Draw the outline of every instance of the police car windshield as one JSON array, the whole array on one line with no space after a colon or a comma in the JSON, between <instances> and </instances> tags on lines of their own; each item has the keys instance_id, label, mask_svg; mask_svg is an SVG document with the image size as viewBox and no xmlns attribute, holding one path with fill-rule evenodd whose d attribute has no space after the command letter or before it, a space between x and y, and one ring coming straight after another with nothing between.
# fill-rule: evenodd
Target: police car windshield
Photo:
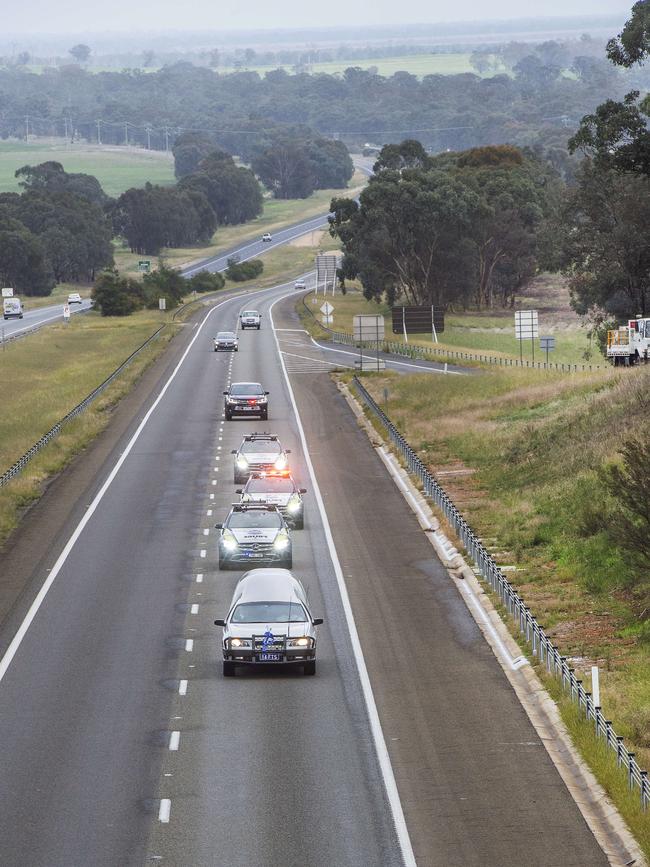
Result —
<instances>
[{"instance_id":1,"label":"police car windshield","mask_svg":"<svg viewBox=\"0 0 650 867\"><path fill-rule=\"evenodd\" d=\"M246 396L251 395L256 396L261 394L263 390L259 384L255 383L236 383L231 386L231 394L241 396Z\"/></svg>"},{"instance_id":2,"label":"police car windshield","mask_svg":"<svg viewBox=\"0 0 650 867\"><path fill-rule=\"evenodd\" d=\"M254 510L253 511L233 512L228 521L228 527L233 528L275 528L279 529L282 525L282 520L280 515L277 511Z\"/></svg>"},{"instance_id":3,"label":"police car windshield","mask_svg":"<svg viewBox=\"0 0 650 867\"><path fill-rule=\"evenodd\" d=\"M241 446L240 451L245 454L263 453L266 454L279 454L281 451L280 443L276 440L245 440Z\"/></svg>"},{"instance_id":4,"label":"police car windshield","mask_svg":"<svg viewBox=\"0 0 650 867\"><path fill-rule=\"evenodd\" d=\"M269 477L261 479L252 479L247 483L246 493L260 493L264 492L281 493L288 493L293 492L294 487L292 482L289 478L273 477Z\"/></svg>"},{"instance_id":5,"label":"police car windshield","mask_svg":"<svg viewBox=\"0 0 650 867\"><path fill-rule=\"evenodd\" d=\"M306 622L308 618L302 605L297 602L257 602L239 604L234 610L230 621L235 624L254 623L285 623Z\"/></svg>"}]
</instances>

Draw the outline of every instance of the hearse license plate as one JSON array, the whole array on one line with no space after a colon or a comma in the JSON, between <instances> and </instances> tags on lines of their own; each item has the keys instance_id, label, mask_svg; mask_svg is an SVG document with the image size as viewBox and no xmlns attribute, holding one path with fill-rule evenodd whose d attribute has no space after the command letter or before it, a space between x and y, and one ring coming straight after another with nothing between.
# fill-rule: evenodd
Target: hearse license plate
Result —
<instances>
[{"instance_id":1,"label":"hearse license plate","mask_svg":"<svg viewBox=\"0 0 650 867\"><path fill-rule=\"evenodd\" d=\"M264 662L282 662L282 654L278 653L260 653L259 656L259 661Z\"/></svg>"}]
</instances>

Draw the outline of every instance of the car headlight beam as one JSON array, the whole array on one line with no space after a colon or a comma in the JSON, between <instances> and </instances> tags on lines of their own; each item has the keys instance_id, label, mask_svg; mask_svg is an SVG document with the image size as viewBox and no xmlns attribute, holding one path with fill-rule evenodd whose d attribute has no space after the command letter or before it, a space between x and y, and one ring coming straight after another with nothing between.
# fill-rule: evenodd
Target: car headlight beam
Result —
<instances>
[{"instance_id":1,"label":"car headlight beam","mask_svg":"<svg viewBox=\"0 0 650 867\"><path fill-rule=\"evenodd\" d=\"M286 532L281 531L276 537L274 541L274 546L275 550L280 551L286 550L289 545L289 538Z\"/></svg>"},{"instance_id":2,"label":"car headlight beam","mask_svg":"<svg viewBox=\"0 0 650 867\"><path fill-rule=\"evenodd\" d=\"M237 541L233 533L229 529L225 529L221 539L223 546L226 551L231 552L237 549L238 545Z\"/></svg>"}]
</instances>

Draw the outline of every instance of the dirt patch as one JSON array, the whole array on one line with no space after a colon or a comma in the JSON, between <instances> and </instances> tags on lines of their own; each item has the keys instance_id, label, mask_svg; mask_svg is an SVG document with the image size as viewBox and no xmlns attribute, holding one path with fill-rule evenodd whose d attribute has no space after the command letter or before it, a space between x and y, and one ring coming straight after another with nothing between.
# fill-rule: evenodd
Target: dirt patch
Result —
<instances>
[{"instance_id":1,"label":"dirt patch","mask_svg":"<svg viewBox=\"0 0 650 867\"><path fill-rule=\"evenodd\" d=\"M314 230L314 231L296 238L290 242L289 246L298 247L319 247L325 235L325 230Z\"/></svg>"}]
</instances>

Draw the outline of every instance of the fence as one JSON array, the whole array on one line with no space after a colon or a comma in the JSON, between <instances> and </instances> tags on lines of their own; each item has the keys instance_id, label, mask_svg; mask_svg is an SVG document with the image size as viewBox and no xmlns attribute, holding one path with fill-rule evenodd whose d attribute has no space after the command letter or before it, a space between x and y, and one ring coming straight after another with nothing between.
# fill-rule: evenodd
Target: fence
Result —
<instances>
[{"instance_id":1,"label":"fence","mask_svg":"<svg viewBox=\"0 0 650 867\"><path fill-rule=\"evenodd\" d=\"M536 362L508 357L494 356L456 351L433 346L429 347L410 344L400 341L389 341L383 340L381 344L381 351L399 356L424 360L432 360L438 357L460 361L475 361L505 367L517 367L544 370L553 370L559 372L586 372L603 369L598 365ZM352 334L333 330L321 323L307 304L306 295L302 297L303 306L318 326L329 335L333 342L358 347L359 343Z\"/></svg>"},{"instance_id":2,"label":"fence","mask_svg":"<svg viewBox=\"0 0 650 867\"><path fill-rule=\"evenodd\" d=\"M19 474L34 456L40 452L47 444L60 434L65 425L84 412L93 401L110 385L141 351L149 345L159 334L165 326L161 325L146 341L137 348L96 388L60 420L6 471L0 477L0 489Z\"/></svg>"},{"instance_id":3,"label":"fence","mask_svg":"<svg viewBox=\"0 0 650 867\"><path fill-rule=\"evenodd\" d=\"M467 523L458 509L405 439L355 375L353 379L354 386L364 402L385 429L391 441L405 460L408 470L422 483L424 492L442 512L472 558L480 575L489 585L518 627L520 633L531 646L533 656L546 666L547 671L561 678L563 688L568 689L571 697L588 720L592 722L598 737L603 737L608 748L616 754L617 764L626 771L630 790L639 789L643 811L650 802L650 784L647 771L641 769L635 758L635 754L626 748L623 737L617 735L610 720L605 719L601 708L594 706L591 693L585 690L582 681L576 677L575 670L569 666L568 661L551 642L516 590L505 577L500 568Z\"/></svg>"}]
</instances>

